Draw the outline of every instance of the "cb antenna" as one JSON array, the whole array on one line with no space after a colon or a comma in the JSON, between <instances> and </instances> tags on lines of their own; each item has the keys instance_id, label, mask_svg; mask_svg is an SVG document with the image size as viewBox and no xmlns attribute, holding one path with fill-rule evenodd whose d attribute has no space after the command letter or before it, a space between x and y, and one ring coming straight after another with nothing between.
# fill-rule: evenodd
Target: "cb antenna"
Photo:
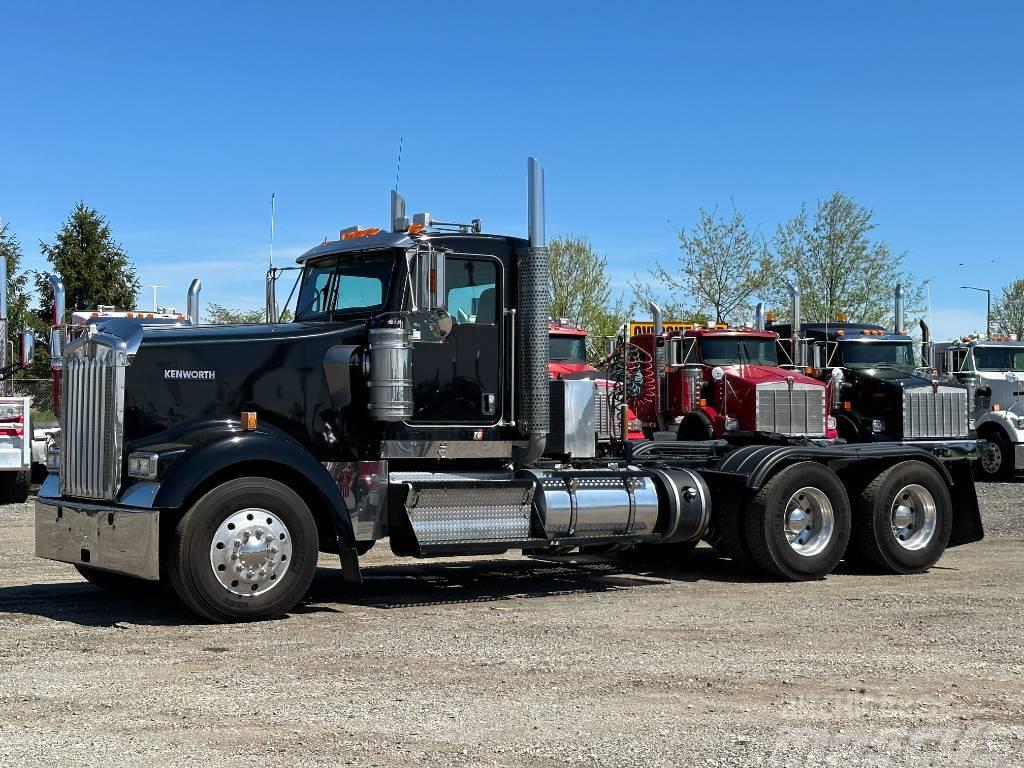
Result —
<instances>
[{"instance_id":1,"label":"cb antenna","mask_svg":"<svg viewBox=\"0 0 1024 768\"><path fill-rule=\"evenodd\" d=\"M401 162L402 152L404 137L400 136L396 172L395 191L397 192L399 189L399 185Z\"/></svg>"},{"instance_id":2,"label":"cb antenna","mask_svg":"<svg viewBox=\"0 0 1024 768\"><path fill-rule=\"evenodd\" d=\"M271 199L271 215L270 236L269 267L273 270L273 249L274 239L275 217L275 193L272 192Z\"/></svg>"}]
</instances>

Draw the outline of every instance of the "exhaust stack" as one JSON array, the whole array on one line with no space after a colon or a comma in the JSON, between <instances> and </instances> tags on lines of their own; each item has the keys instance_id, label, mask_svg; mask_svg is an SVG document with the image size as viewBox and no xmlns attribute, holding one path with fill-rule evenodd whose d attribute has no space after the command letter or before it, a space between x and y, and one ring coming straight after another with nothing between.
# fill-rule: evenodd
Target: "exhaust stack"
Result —
<instances>
[{"instance_id":1,"label":"exhaust stack","mask_svg":"<svg viewBox=\"0 0 1024 768\"><path fill-rule=\"evenodd\" d=\"M395 190L391 190L391 232L405 232L409 226L409 220L406 214L406 200Z\"/></svg>"},{"instance_id":2,"label":"exhaust stack","mask_svg":"<svg viewBox=\"0 0 1024 768\"><path fill-rule=\"evenodd\" d=\"M799 289L792 283L788 283L789 290L791 295L792 309L791 332L792 359L795 366L800 367L804 365L802 344L801 343L801 294Z\"/></svg>"},{"instance_id":3,"label":"exhaust stack","mask_svg":"<svg viewBox=\"0 0 1024 768\"><path fill-rule=\"evenodd\" d=\"M762 331L766 330L766 314L765 305L763 302L759 302L755 307L753 325L755 330Z\"/></svg>"},{"instance_id":4,"label":"exhaust stack","mask_svg":"<svg viewBox=\"0 0 1024 768\"><path fill-rule=\"evenodd\" d=\"M654 405L659 431L664 431L664 421L661 401L662 385L665 367L665 341L661 309L657 303L650 301L649 307L652 314L654 339L656 386L654 396Z\"/></svg>"},{"instance_id":5,"label":"exhaust stack","mask_svg":"<svg viewBox=\"0 0 1024 768\"><path fill-rule=\"evenodd\" d=\"M922 333L921 347L922 361L923 366L929 368L934 368L934 349L930 337L930 330L928 325L924 319L920 319L919 323Z\"/></svg>"},{"instance_id":6,"label":"exhaust stack","mask_svg":"<svg viewBox=\"0 0 1024 768\"><path fill-rule=\"evenodd\" d=\"M905 298L904 291L901 285L897 285L895 289L894 298L894 309L895 327L894 329L896 334L902 334L905 332L904 323L904 312Z\"/></svg>"},{"instance_id":7,"label":"exhaust stack","mask_svg":"<svg viewBox=\"0 0 1024 768\"><path fill-rule=\"evenodd\" d=\"M518 381L521 426L529 439L528 447L519 453L517 460L523 464L531 464L543 455L550 426L548 374L549 348L548 321L550 313L550 299L548 286L549 258L545 235L544 186L544 172L538 160L530 156L528 160L528 220L529 246L519 254L519 304L516 316L519 370L515 371Z\"/></svg>"},{"instance_id":8,"label":"exhaust stack","mask_svg":"<svg viewBox=\"0 0 1024 768\"><path fill-rule=\"evenodd\" d=\"M187 306L186 315L190 325L195 326L199 325L200 317L200 312L199 295L201 288L201 280L198 278L194 278L190 285L187 293L186 308Z\"/></svg>"}]
</instances>

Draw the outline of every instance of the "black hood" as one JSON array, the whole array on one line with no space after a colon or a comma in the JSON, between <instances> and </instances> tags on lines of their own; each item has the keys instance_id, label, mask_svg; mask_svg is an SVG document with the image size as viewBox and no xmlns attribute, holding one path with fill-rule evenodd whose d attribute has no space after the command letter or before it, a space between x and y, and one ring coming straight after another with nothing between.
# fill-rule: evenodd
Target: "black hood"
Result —
<instances>
[{"instance_id":1,"label":"black hood","mask_svg":"<svg viewBox=\"0 0 1024 768\"><path fill-rule=\"evenodd\" d=\"M260 423L271 425L307 444L329 433L337 434L336 424L342 408L365 414L365 402L360 403L362 380L353 376L351 390L341 395L329 386L325 374L325 355L336 346L364 346L368 335L366 323L313 322L277 324L146 328L129 343L131 362L126 372L125 439L127 443L172 437L180 426L209 421L239 420L242 411L256 411ZM131 328L110 323L101 329L125 338Z\"/></svg>"}]
</instances>

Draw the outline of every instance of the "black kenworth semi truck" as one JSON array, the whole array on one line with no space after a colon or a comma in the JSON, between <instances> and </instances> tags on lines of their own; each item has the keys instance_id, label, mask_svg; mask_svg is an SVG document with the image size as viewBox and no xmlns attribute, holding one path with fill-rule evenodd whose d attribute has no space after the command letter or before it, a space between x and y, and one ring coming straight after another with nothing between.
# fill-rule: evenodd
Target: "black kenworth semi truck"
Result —
<instances>
[{"instance_id":1,"label":"black kenworth semi truck","mask_svg":"<svg viewBox=\"0 0 1024 768\"><path fill-rule=\"evenodd\" d=\"M939 380L936 372L922 372L917 364L913 340L906 331L904 323L904 297L902 288L897 285L894 295L894 327L891 331L878 324L850 322L843 318L833 322L805 322L800 320L800 297L798 289L790 285L795 323L769 325L780 337L781 356L788 357L795 367L808 371L828 383L839 437L849 443L899 443L920 447L942 459L973 460L977 457L977 441L968 407L968 389L957 384Z\"/></svg>"},{"instance_id":2,"label":"black kenworth semi truck","mask_svg":"<svg viewBox=\"0 0 1024 768\"><path fill-rule=\"evenodd\" d=\"M964 462L940 462L932 453L905 446L731 446L723 442L628 442L601 433L608 421L596 418L603 395L586 379L548 381L549 274L544 235L542 170L529 161L529 239L481 234L479 222L449 226L421 214L408 221L402 200L393 194L391 231L352 229L302 255L294 322L263 325L161 329L121 319L99 324L63 349L62 445L35 503L36 553L72 564L94 584L115 590L166 581L193 612L213 621L265 619L283 614L305 597L321 552L338 553L347 581L360 582L359 555L384 537L397 555L417 557L497 553L513 550L546 556L584 551L623 551L680 559L703 538L776 579L820 579L848 555L889 573L927 570L948 546L979 540L983 535L973 482ZM268 287L269 315L277 308Z\"/></svg>"}]
</instances>

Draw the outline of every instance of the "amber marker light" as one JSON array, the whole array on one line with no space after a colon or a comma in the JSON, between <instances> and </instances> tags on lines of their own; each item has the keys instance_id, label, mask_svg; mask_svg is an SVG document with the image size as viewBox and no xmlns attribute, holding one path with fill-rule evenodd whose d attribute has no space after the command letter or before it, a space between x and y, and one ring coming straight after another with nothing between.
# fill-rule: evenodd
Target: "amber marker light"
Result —
<instances>
[{"instance_id":1,"label":"amber marker light","mask_svg":"<svg viewBox=\"0 0 1024 768\"><path fill-rule=\"evenodd\" d=\"M255 431L257 424L257 412L243 411L245 412L241 412L241 423L243 431Z\"/></svg>"}]
</instances>

